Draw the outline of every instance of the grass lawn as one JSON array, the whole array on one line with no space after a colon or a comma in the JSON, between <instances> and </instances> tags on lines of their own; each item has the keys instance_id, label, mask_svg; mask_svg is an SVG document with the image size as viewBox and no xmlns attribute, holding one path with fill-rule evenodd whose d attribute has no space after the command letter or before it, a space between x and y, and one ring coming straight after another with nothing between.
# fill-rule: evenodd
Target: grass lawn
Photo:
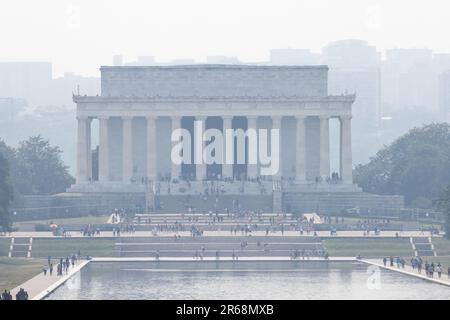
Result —
<instances>
[{"instance_id":1,"label":"grass lawn","mask_svg":"<svg viewBox=\"0 0 450 320\"><path fill-rule=\"evenodd\" d=\"M398 256L408 257L414 254L408 238L391 239L385 238L337 238L333 239L328 238L323 239L323 243L331 256L346 256L353 257L359 254L363 257L369 257Z\"/></svg>"},{"instance_id":2,"label":"grass lawn","mask_svg":"<svg viewBox=\"0 0 450 320\"><path fill-rule=\"evenodd\" d=\"M103 224L107 223L109 216L84 216L86 217L64 218L59 218L40 220L32 220L16 222L14 224L15 227L19 227L22 225L48 224L53 223L60 225L68 225L79 224L83 225L92 224Z\"/></svg>"},{"instance_id":3,"label":"grass lawn","mask_svg":"<svg viewBox=\"0 0 450 320\"><path fill-rule=\"evenodd\" d=\"M42 268L46 261L41 259L10 258L4 257L0 257L0 290L3 292L5 289L10 290L18 286L41 272Z\"/></svg>"},{"instance_id":4,"label":"grass lawn","mask_svg":"<svg viewBox=\"0 0 450 320\"><path fill-rule=\"evenodd\" d=\"M431 239L435 249L435 250L438 255L449 256L450 256L450 240L440 237L434 237Z\"/></svg>"},{"instance_id":5,"label":"grass lawn","mask_svg":"<svg viewBox=\"0 0 450 320\"><path fill-rule=\"evenodd\" d=\"M66 238L44 239L33 239L32 254L32 258L47 258L49 255L55 258L64 257L76 253L77 253L79 249L82 256L103 257L110 257L114 256L114 248L115 240L111 239L81 238L83 239L72 238Z\"/></svg>"},{"instance_id":6,"label":"grass lawn","mask_svg":"<svg viewBox=\"0 0 450 320\"><path fill-rule=\"evenodd\" d=\"M3 256L8 256L11 240L8 238L0 238L0 257Z\"/></svg>"}]
</instances>

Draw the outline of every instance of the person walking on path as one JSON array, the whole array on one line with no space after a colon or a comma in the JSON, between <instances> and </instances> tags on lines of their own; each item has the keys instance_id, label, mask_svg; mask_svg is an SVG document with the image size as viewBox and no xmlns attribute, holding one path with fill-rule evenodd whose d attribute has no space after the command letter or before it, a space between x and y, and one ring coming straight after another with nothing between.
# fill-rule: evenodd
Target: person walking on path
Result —
<instances>
[{"instance_id":1,"label":"person walking on path","mask_svg":"<svg viewBox=\"0 0 450 320\"><path fill-rule=\"evenodd\" d=\"M20 289L16 295L16 300L28 300L28 293L22 288L20 288Z\"/></svg>"},{"instance_id":2,"label":"person walking on path","mask_svg":"<svg viewBox=\"0 0 450 320\"><path fill-rule=\"evenodd\" d=\"M2 300L12 300L12 296L10 292L10 291L5 290L2 294Z\"/></svg>"}]
</instances>

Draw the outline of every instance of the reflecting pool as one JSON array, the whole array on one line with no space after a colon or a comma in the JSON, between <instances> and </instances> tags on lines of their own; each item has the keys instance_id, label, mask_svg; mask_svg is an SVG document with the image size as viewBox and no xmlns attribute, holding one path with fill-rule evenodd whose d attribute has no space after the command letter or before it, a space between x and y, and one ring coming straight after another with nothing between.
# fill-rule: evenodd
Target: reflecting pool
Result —
<instances>
[{"instance_id":1,"label":"reflecting pool","mask_svg":"<svg viewBox=\"0 0 450 320\"><path fill-rule=\"evenodd\" d=\"M261 262L245 263L208 262L196 262L168 263L160 262L95 262L89 264L47 297L47 299L218 299L450 299L450 288L396 272L374 268L362 263L319 262L285 263L270 266Z\"/></svg>"}]
</instances>

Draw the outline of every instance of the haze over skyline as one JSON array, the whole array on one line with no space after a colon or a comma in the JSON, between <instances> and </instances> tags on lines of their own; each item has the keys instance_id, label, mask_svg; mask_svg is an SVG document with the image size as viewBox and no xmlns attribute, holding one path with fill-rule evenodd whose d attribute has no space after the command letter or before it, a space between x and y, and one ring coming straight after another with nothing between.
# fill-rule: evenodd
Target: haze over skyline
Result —
<instances>
[{"instance_id":1,"label":"haze over skyline","mask_svg":"<svg viewBox=\"0 0 450 320\"><path fill-rule=\"evenodd\" d=\"M312 3L293 0L269 1L245 1L231 0L225 1L195 0L191 1L173 0L145 2L136 0L104 0L94 1L78 0L42 1L6 0L0 6L0 36L3 40L0 56L0 61L52 61L54 77L67 72L75 72L83 75L98 76L99 65L111 65L113 54L122 54L125 60L132 60L137 56L154 55L159 62L182 58L191 58L199 62L206 61L206 56L215 55L237 56L243 62L268 61L270 48L303 48L318 52L329 42L344 39L363 39L382 52L392 48L428 48L438 53L450 52L450 42L441 41L442 31L450 29L450 5L444 0L431 0L424 4L418 1L391 1L351 0L339 1L319 0Z\"/></svg>"}]
</instances>

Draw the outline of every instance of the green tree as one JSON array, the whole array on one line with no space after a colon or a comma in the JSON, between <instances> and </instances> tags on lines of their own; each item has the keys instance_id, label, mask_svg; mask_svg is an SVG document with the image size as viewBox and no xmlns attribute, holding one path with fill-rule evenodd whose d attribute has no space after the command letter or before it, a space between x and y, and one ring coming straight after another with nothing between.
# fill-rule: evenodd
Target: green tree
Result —
<instances>
[{"instance_id":1,"label":"green tree","mask_svg":"<svg viewBox=\"0 0 450 320\"><path fill-rule=\"evenodd\" d=\"M0 152L0 225L3 231L10 230L11 224L11 218L9 210L9 205L13 198L13 190L10 178L9 171L9 167L8 162L5 156Z\"/></svg>"},{"instance_id":2,"label":"green tree","mask_svg":"<svg viewBox=\"0 0 450 320\"><path fill-rule=\"evenodd\" d=\"M17 151L17 159L24 167L23 171L26 176L28 186L19 191L24 194L52 194L66 191L65 190L76 181L68 172L68 167L64 165L61 159L61 151L59 147L54 147L50 145L49 140L44 139L39 135L28 138L28 140L21 142Z\"/></svg>"},{"instance_id":3,"label":"green tree","mask_svg":"<svg viewBox=\"0 0 450 320\"><path fill-rule=\"evenodd\" d=\"M447 239L450 239L450 186L448 186L441 194L439 199L438 202L438 206L440 210L444 213L445 217L445 235Z\"/></svg>"},{"instance_id":4,"label":"green tree","mask_svg":"<svg viewBox=\"0 0 450 320\"><path fill-rule=\"evenodd\" d=\"M364 191L378 194L403 195L407 204L419 198L433 199L438 197L441 191L447 186L450 179L450 126L446 124L431 124L419 128L415 128L396 140L389 146L384 147L372 158L368 164L357 166L354 171L355 182L362 187Z\"/></svg>"},{"instance_id":5,"label":"green tree","mask_svg":"<svg viewBox=\"0 0 450 320\"><path fill-rule=\"evenodd\" d=\"M28 178L29 174L25 165L22 159L17 156L17 150L13 148L8 146L4 141L0 140L0 151L5 157L8 162L10 171L10 175L13 187L16 193L20 193L27 194L31 193L31 186L29 183Z\"/></svg>"}]
</instances>

